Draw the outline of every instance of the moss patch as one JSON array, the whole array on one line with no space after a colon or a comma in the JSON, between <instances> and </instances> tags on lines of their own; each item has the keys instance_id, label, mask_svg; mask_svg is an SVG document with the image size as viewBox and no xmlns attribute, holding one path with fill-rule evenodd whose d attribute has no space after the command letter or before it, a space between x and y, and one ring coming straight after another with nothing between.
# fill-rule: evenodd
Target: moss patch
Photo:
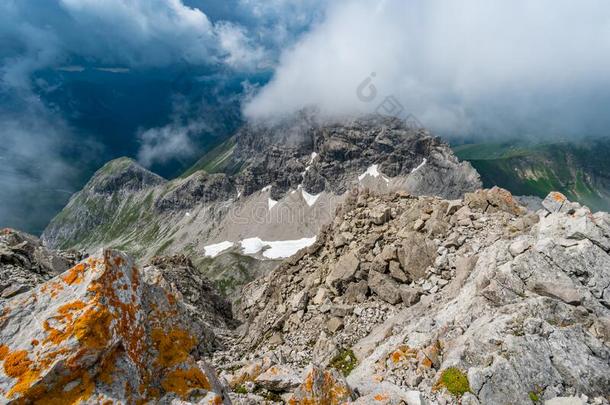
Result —
<instances>
[{"instance_id":1,"label":"moss patch","mask_svg":"<svg viewBox=\"0 0 610 405\"><path fill-rule=\"evenodd\" d=\"M444 387L454 396L461 397L465 392L470 392L470 388L468 379L466 375L462 371L455 367L449 367L443 371L439 380L436 385L437 388Z\"/></svg>"},{"instance_id":2,"label":"moss patch","mask_svg":"<svg viewBox=\"0 0 610 405\"><path fill-rule=\"evenodd\" d=\"M348 376L351 372L357 365L357 360L355 355L352 350L348 349L341 351L338 355L333 358L330 363L330 367L334 368L341 372L344 376Z\"/></svg>"},{"instance_id":3,"label":"moss patch","mask_svg":"<svg viewBox=\"0 0 610 405\"><path fill-rule=\"evenodd\" d=\"M537 393L533 391L532 391L530 392L529 393L529 397L531 401L535 403L539 402L539 397Z\"/></svg>"}]
</instances>

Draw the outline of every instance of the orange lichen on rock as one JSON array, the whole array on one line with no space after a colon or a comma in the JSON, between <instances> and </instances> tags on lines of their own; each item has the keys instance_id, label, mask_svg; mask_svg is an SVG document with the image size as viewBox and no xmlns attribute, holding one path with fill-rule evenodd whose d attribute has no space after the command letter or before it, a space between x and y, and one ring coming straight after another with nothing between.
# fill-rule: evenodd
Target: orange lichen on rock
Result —
<instances>
[{"instance_id":1,"label":"orange lichen on rock","mask_svg":"<svg viewBox=\"0 0 610 405\"><path fill-rule=\"evenodd\" d=\"M49 282L43 285L40 290L43 294L50 290L49 294L52 298L56 298L63 289L64 287L62 283L57 281L49 281Z\"/></svg>"},{"instance_id":2,"label":"orange lichen on rock","mask_svg":"<svg viewBox=\"0 0 610 405\"><path fill-rule=\"evenodd\" d=\"M6 357L9 352L9 350L8 346L4 345L5 344L0 344L0 361L3 361L5 357Z\"/></svg>"},{"instance_id":3,"label":"orange lichen on rock","mask_svg":"<svg viewBox=\"0 0 610 405\"><path fill-rule=\"evenodd\" d=\"M177 296L162 290L158 296L155 290L145 290L146 284L140 281L139 270L111 251L106 251L102 260L89 259L43 285L37 292L46 291L63 303L51 316L41 319L41 329L30 342L31 353L24 351L11 353L9 347L0 345L0 358L11 371L5 374L17 379L13 387L1 387L10 390L9 397L0 392L0 398L13 398L17 403L32 404L52 404L101 402L109 398L101 393L104 386L116 386L119 379L126 380L125 403L153 402L169 391L183 397L195 389L211 390L210 377L196 363L189 353L197 344L197 339L177 322L179 311ZM83 288L67 287L86 283ZM46 371L51 372L54 378L47 378Z\"/></svg>"},{"instance_id":4,"label":"orange lichen on rock","mask_svg":"<svg viewBox=\"0 0 610 405\"><path fill-rule=\"evenodd\" d=\"M27 351L23 350L19 350L11 353L9 352L4 358L4 371L8 376L13 378L17 378L27 372L32 364L32 361L28 359L28 355Z\"/></svg>"},{"instance_id":5,"label":"orange lichen on rock","mask_svg":"<svg viewBox=\"0 0 610 405\"><path fill-rule=\"evenodd\" d=\"M352 392L346 384L336 378L332 371L319 369L314 367L307 374L303 383L299 388L293 397L289 400L289 404L294 405L315 405L320 404L337 405L347 403L352 396Z\"/></svg>"},{"instance_id":6,"label":"orange lichen on rock","mask_svg":"<svg viewBox=\"0 0 610 405\"><path fill-rule=\"evenodd\" d=\"M188 369L177 369L169 372L162 380L161 385L166 392L172 392L177 394L184 398L192 389L202 389L209 390L211 389L211 385L208 379L199 367L192 367Z\"/></svg>"},{"instance_id":7,"label":"orange lichen on rock","mask_svg":"<svg viewBox=\"0 0 610 405\"><path fill-rule=\"evenodd\" d=\"M95 384L88 372L84 371L75 376L68 376L59 383L55 385L52 389L48 390L43 386L35 390L31 390L22 398L24 403L31 403L35 405L54 405L81 404L91 397L95 388Z\"/></svg>"},{"instance_id":8,"label":"orange lichen on rock","mask_svg":"<svg viewBox=\"0 0 610 405\"><path fill-rule=\"evenodd\" d=\"M188 358L190 351L196 344L196 339L187 332L180 329L174 329L167 332L161 329L157 328L152 331L151 335L155 348L158 352L156 363L163 367L170 367L185 361Z\"/></svg>"},{"instance_id":9,"label":"orange lichen on rock","mask_svg":"<svg viewBox=\"0 0 610 405\"><path fill-rule=\"evenodd\" d=\"M27 350L19 350L12 352L8 351L4 358L3 368L6 375L17 380L16 384L10 390L7 395L9 398L13 396L17 393L22 393L29 389L31 386L39 376L40 372L33 366L33 362L29 359Z\"/></svg>"},{"instance_id":10,"label":"orange lichen on rock","mask_svg":"<svg viewBox=\"0 0 610 405\"><path fill-rule=\"evenodd\" d=\"M376 395L375 394L374 399L377 401L385 401L389 399L389 396L387 394L383 394L381 393Z\"/></svg>"},{"instance_id":11,"label":"orange lichen on rock","mask_svg":"<svg viewBox=\"0 0 610 405\"><path fill-rule=\"evenodd\" d=\"M48 333L47 337L43 340L43 344L51 343L57 345L72 336L74 325L73 326L74 313L83 309L87 305L80 300L76 300L59 307L56 315L44 321L43 326L44 330ZM55 326L52 326L50 320L54 321Z\"/></svg>"},{"instance_id":12,"label":"orange lichen on rock","mask_svg":"<svg viewBox=\"0 0 610 405\"><path fill-rule=\"evenodd\" d=\"M69 285L78 284L82 282L84 278L84 274L88 267L86 264L81 262L70 269L63 274L62 280Z\"/></svg>"},{"instance_id":13,"label":"orange lichen on rock","mask_svg":"<svg viewBox=\"0 0 610 405\"><path fill-rule=\"evenodd\" d=\"M553 191L555 192L553 192L550 193L550 197L554 200L562 203L566 201L567 199L562 193Z\"/></svg>"},{"instance_id":14,"label":"orange lichen on rock","mask_svg":"<svg viewBox=\"0 0 610 405\"><path fill-rule=\"evenodd\" d=\"M120 347L116 347L102 362L98 376L99 380L108 385L112 384L113 380L113 373L116 367L117 358L120 351L121 353Z\"/></svg>"},{"instance_id":15,"label":"orange lichen on rock","mask_svg":"<svg viewBox=\"0 0 610 405\"><path fill-rule=\"evenodd\" d=\"M98 305L94 307L90 308L78 317L74 325L74 336L86 347L98 349L106 347L107 344L111 336L110 327L113 317L106 307Z\"/></svg>"},{"instance_id":16,"label":"orange lichen on rock","mask_svg":"<svg viewBox=\"0 0 610 405\"><path fill-rule=\"evenodd\" d=\"M417 354L417 351L413 349L406 345L401 345L394 351L390 354L389 358L393 363L397 363L403 360L411 358L416 358Z\"/></svg>"}]
</instances>

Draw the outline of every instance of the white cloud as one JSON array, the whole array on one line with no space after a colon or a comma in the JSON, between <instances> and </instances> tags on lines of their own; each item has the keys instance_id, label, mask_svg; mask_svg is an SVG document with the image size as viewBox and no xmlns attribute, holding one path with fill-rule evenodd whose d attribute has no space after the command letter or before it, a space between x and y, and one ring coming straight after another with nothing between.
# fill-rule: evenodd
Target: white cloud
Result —
<instances>
[{"instance_id":1,"label":"white cloud","mask_svg":"<svg viewBox=\"0 0 610 405\"><path fill-rule=\"evenodd\" d=\"M61 0L61 5L69 14L77 32L88 33L72 39L71 45L77 48L79 54L95 53L95 57L102 57L105 51L110 62L120 62L130 65L157 65L169 63L182 59L192 63L201 63L209 60L213 43L213 26L206 16L201 10L185 6L181 0L154 0L140 1L108 0L101 2L97 0Z\"/></svg>"},{"instance_id":2,"label":"white cloud","mask_svg":"<svg viewBox=\"0 0 610 405\"><path fill-rule=\"evenodd\" d=\"M185 124L174 122L163 127L151 128L139 134L138 137L141 143L138 153L138 161L148 167L157 163L165 163L173 159L179 159L194 156L199 150L197 146L193 141L193 137L198 133L206 129L205 124L199 121L192 121Z\"/></svg>"},{"instance_id":3,"label":"white cloud","mask_svg":"<svg viewBox=\"0 0 610 405\"><path fill-rule=\"evenodd\" d=\"M271 68L271 58L268 52L264 47L252 40L247 31L244 27L228 22L221 22L216 25L215 29L218 39L219 45L224 54L222 58L223 62L230 66L239 70L249 71Z\"/></svg>"},{"instance_id":4,"label":"white cloud","mask_svg":"<svg viewBox=\"0 0 610 405\"><path fill-rule=\"evenodd\" d=\"M244 109L250 118L278 115L314 105L327 114L347 114L372 112L386 96L394 95L408 112L412 113L427 126L444 133L464 133L490 131L501 133L553 131L558 132L607 130L610 122L600 102L610 99L610 81L606 72L610 71L610 3L603 0L545 0L533 1L466 0L459 2L447 0L408 1L402 0L347 0L331 4L324 21L307 34L293 47L283 53L273 79ZM371 83L377 91L377 97L371 102L363 102L356 95L357 87L374 72Z\"/></svg>"}]
</instances>

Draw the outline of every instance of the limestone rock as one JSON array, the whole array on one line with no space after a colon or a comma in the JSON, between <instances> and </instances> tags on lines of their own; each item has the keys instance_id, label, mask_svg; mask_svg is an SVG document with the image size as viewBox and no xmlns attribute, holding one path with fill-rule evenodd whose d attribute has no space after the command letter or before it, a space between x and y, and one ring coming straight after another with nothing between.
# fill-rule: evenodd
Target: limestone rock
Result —
<instances>
[{"instance_id":1,"label":"limestone rock","mask_svg":"<svg viewBox=\"0 0 610 405\"><path fill-rule=\"evenodd\" d=\"M409 278L402 270L399 262L395 261L390 261L389 264L389 271L391 276L395 279L400 282L405 283L409 281Z\"/></svg>"},{"instance_id":2,"label":"limestone rock","mask_svg":"<svg viewBox=\"0 0 610 405\"><path fill-rule=\"evenodd\" d=\"M368 281L369 288L383 300L391 304L398 304L401 300L401 291L399 285L390 277L372 270L369 272Z\"/></svg>"},{"instance_id":3,"label":"limestone rock","mask_svg":"<svg viewBox=\"0 0 610 405\"><path fill-rule=\"evenodd\" d=\"M466 389L461 402L469 405L529 403L532 389L543 400L583 393L593 399L588 402L604 404L610 384L610 350L608 345L610 310L610 257L603 238L610 233L610 219L602 214L587 214L585 208L541 214L539 218L526 213L501 191L478 192L481 203L448 209L451 203L434 197L404 197L400 195L379 195L365 191L352 194L329 229L319 236L320 248L294 262L285 262L261 282L254 282L253 293L265 285L257 310L251 312L236 357L259 358L271 352L296 370L311 362L323 367L340 364L351 389L359 395L355 403L408 403L403 393L416 390L425 403L454 404L460 401L441 383L445 372L453 373L448 380L461 383L450 390ZM289 316L283 315L290 302L311 285L305 281L313 277L325 280L338 261L351 252L358 258L358 267L348 281L332 292L327 285L317 286L321 298L310 300L306 308ZM381 226L371 225L368 214L377 203L390 207L396 214ZM445 222L447 230L436 234L412 231L415 220ZM410 284L400 284L391 276L394 246L402 271L409 274ZM351 234L349 244L337 250L332 238L340 231ZM283 343L271 345L271 336L282 330ZM412 281L409 267L419 271Z\"/></svg>"},{"instance_id":4,"label":"limestone rock","mask_svg":"<svg viewBox=\"0 0 610 405\"><path fill-rule=\"evenodd\" d=\"M302 382L300 377L289 367L281 365L274 365L267 369L267 370L256 377L255 382L257 384L268 390L277 392L286 391L298 387Z\"/></svg>"},{"instance_id":5,"label":"limestone rock","mask_svg":"<svg viewBox=\"0 0 610 405\"><path fill-rule=\"evenodd\" d=\"M548 296L554 298L559 299L568 304L575 305L582 304L583 298L579 291L571 285L566 283L559 283L551 281L537 282L532 286L532 290L538 294Z\"/></svg>"},{"instance_id":6,"label":"limestone rock","mask_svg":"<svg viewBox=\"0 0 610 405\"><path fill-rule=\"evenodd\" d=\"M353 252L350 252L339 258L338 262L334 265L331 272L327 277L325 282L328 287L335 289L343 283L345 283L353 279L359 266L360 262Z\"/></svg>"},{"instance_id":7,"label":"limestone rock","mask_svg":"<svg viewBox=\"0 0 610 405\"><path fill-rule=\"evenodd\" d=\"M391 217L391 212L390 207L384 206L376 207L369 213L372 222L376 225L381 225L387 222Z\"/></svg>"},{"instance_id":8,"label":"limestone rock","mask_svg":"<svg viewBox=\"0 0 610 405\"><path fill-rule=\"evenodd\" d=\"M349 283L347 287L343 296L346 303L350 304L359 303L365 302L367 298L367 294L369 289L368 284L365 280L359 280L361 281Z\"/></svg>"},{"instance_id":9,"label":"limestone rock","mask_svg":"<svg viewBox=\"0 0 610 405\"><path fill-rule=\"evenodd\" d=\"M191 349L197 346L197 338L202 332L202 326L189 320L186 310L169 289L168 285L159 272L142 273L127 256L115 251L106 250L100 255L87 259L64 273L6 302L0 322L1 361L4 367L0 374L0 392L2 401L51 402L59 396L66 402L80 401L87 402L157 400L168 393L192 402L211 393L218 397L220 402L229 403L222 386L210 367L191 355Z\"/></svg>"},{"instance_id":10,"label":"limestone rock","mask_svg":"<svg viewBox=\"0 0 610 405\"><path fill-rule=\"evenodd\" d=\"M38 238L9 228L0 229L0 303L19 294L26 292L41 283L63 272L76 263L81 255L77 252L55 252L44 247Z\"/></svg>"},{"instance_id":11,"label":"limestone rock","mask_svg":"<svg viewBox=\"0 0 610 405\"><path fill-rule=\"evenodd\" d=\"M416 304L419 300L422 293L421 289L413 287L407 286L400 286L400 294L402 302L408 305L412 305Z\"/></svg>"},{"instance_id":12,"label":"limestone rock","mask_svg":"<svg viewBox=\"0 0 610 405\"><path fill-rule=\"evenodd\" d=\"M567 198L562 193L558 192L552 192L542 201L542 205L549 213L559 212L564 204L564 203L568 202Z\"/></svg>"},{"instance_id":13,"label":"limestone rock","mask_svg":"<svg viewBox=\"0 0 610 405\"><path fill-rule=\"evenodd\" d=\"M327 321L326 326L329 332L333 334L339 330L339 329L343 328L344 324L341 318L339 317L332 317Z\"/></svg>"},{"instance_id":14,"label":"limestone rock","mask_svg":"<svg viewBox=\"0 0 610 405\"><path fill-rule=\"evenodd\" d=\"M515 215L521 215L525 213L525 209L512 197L511 193L504 189L498 187L494 187L487 190L478 190L473 193L467 193L464 198L464 202L471 208L479 209L485 212L503 211Z\"/></svg>"},{"instance_id":15,"label":"limestone rock","mask_svg":"<svg viewBox=\"0 0 610 405\"><path fill-rule=\"evenodd\" d=\"M343 377L335 369L327 369L325 370L315 366L311 366L304 372L304 380L302 384L295 392L289 403L296 405L317 404L341 404L349 401L355 399L355 396Z\"/></svg>"},{"instance_id":16,"label":"limestone rock","mask_svg":"<svg viewBox=\"0 0 610 405\"><path fill-rule=\"evenodd\" d=\"M425 276L425 271L427 267L433 264L437 254L434 244L424 235L414 232L408 232L403 240L402 248L398 250L398 258L403 270L410 275L413 280L418 280Z\"/></svg>"}]
</instances>

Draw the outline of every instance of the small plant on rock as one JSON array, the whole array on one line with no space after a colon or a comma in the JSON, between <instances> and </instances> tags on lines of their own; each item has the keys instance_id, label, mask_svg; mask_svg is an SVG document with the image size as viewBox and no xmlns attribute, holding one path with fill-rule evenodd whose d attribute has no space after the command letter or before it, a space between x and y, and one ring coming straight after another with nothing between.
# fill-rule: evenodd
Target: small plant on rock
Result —
<instances>
[{"instance_id":1,"label":"small plant on rock","mask_svg":"<svg viewBox=\"0 0 610 405\"><path fill-rule=\"evenodd\" d=\"M330 367L334 368L341 372L344 376L348 376L351 372L357 365L357 360L355 355L352 350L348 349L341 351L338 355L333 358L330 363Z\"/></svg>"},{"instance_id":2,"label":"small plant on rock","mask_svg":"<svg viewBox=\"0 0 610 405\"><path fill-rule=\"evenodd\" d=\"M464 393L470 392L470 388L468 379L466 375L462 371L455 367L449 367L442 372L439 380L435 386L436 389L440 389L441 387L445 387L451 394L457 397L461 397Z\"/></svg>"}]
</instances>

